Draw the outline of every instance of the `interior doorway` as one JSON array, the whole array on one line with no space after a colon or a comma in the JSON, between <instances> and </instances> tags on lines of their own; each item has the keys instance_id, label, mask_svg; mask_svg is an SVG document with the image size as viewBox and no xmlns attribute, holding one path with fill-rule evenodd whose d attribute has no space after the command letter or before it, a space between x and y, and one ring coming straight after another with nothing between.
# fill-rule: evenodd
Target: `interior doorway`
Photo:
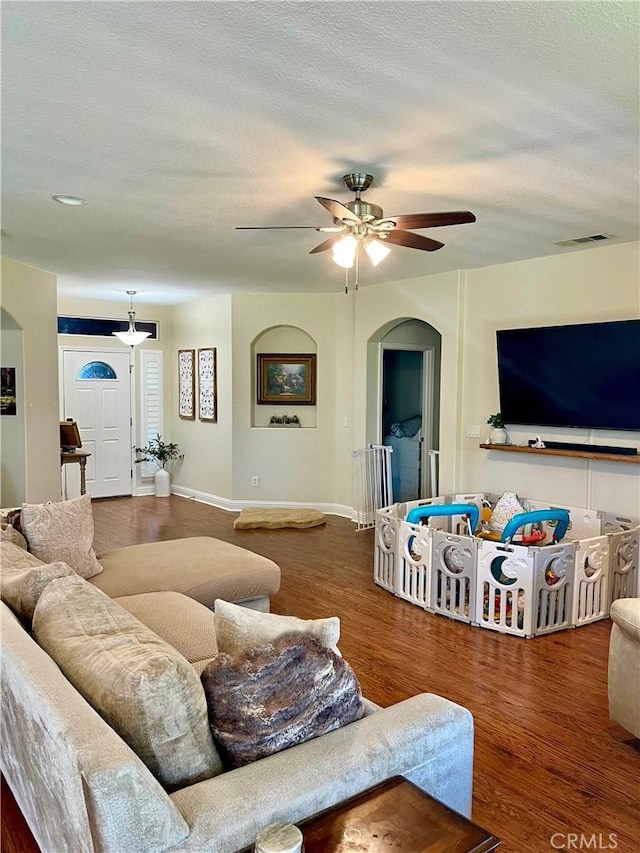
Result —
<instances>
[{"instance_id":1,"label":"interior doorway","mask_svg":"<svg viewBox=\"0 0 640 853\"><path fill-rule=\"evenodd\" d=\"M391 463L394 501L404 502L432 496L438 494L438 465L440 397L440 335L430 324L414 319L405 319L388 324L371 339L370 346L375 348L375 356L369 363L376 376L375 407L368 406L376 421L371 440L392 448ZM369 380L368 385L371 394L373 387Z\"/></svg>"},{"instance_id":2,"label":"interior doorway","mask_svg":"<svg viewBox=\"0 0 640 853\"><path fill-rule=\"evenodd\" d=\"M87 460L86 475L86 490L93 498L132 495L132 429L131 406L131 357L129 351L103 350L63 349L62 354L63 418L77 421L83 446L91 455ZM64 466L66 472L78 466Z\"/></svg>"}]
</instances>

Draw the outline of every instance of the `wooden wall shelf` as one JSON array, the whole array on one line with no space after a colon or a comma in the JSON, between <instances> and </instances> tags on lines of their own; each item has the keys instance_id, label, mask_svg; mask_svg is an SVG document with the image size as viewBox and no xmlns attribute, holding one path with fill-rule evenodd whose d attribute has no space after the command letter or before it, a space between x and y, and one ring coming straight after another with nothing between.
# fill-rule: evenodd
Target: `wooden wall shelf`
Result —
<instances>
[{"instance_id":1,"label":"wooden wall shelf","mask_svg":"<svg viewBox=\"0 0 640 853\"><path fill-rule=\"evenodd\" d=\"M631 463L640 464L640 454L633 455L609 453L595 452L588 450L588 445L585 445L585 450L574 450L555 448L535 448L530 446L514 445L503 445L484 443L480 443L480 448L488 450L507 452L524 453L547 456L555 456L585 458L590 459Z\"/></svg>"}]
</instances>

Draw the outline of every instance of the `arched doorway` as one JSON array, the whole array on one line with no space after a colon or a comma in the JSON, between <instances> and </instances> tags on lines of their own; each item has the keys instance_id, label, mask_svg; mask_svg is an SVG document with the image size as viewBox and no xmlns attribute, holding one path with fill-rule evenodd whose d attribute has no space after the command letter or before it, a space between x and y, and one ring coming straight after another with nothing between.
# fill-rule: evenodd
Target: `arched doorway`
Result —
<instances>
[{"instance_id":1,"label":"arched doorway","mask_svg":"<svg viewBox=\"0 0 640 853\"><path fill-rule=\"evenodd\" d=\"M413 318L401 318L384 325L370 338L369 349L367 390L368 402L367 437L369 442L393 447L391 459L394 497L394 501L406 501L435 495L438 491L437 460L439 445L441 336L437 330L426 322Z\"/></svg>"}]
</instances>

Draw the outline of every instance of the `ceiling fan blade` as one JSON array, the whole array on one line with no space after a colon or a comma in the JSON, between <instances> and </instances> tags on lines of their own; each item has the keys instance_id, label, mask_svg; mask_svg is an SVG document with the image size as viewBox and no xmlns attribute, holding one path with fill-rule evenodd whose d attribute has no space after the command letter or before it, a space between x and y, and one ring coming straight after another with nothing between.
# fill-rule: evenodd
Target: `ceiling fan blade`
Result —
<instances>
[{"instance_id":1,"label":"ceiling fan blade","mask_svg":"<svg viewBox=\"0 0 640 853\"><path fill-rule=\"evenodd\" d=\"M389 232L384 242L426 251L435 251L443 247L444 243L410 232L396 229Z\"/></svg>"},{"instance_id":2,"label":"ceiling fan blade","mask_svg":"<svg viewBox=\"0 0 640 853\"><path fill-rule=\"evenodd\" d=\"M335 235L324 241L311 250L309 254L325 251L333 247L339 240L343 239L343 232Z\"/></svg>"},{"instance_id":3,"label":"ceiling fan blade","mask_svg":"<svg viewBox=\"0 0 640 853\"><path fill-rule=\"evenodd\" d=\"M433 227L437 227L475 222L476 218L474 214L468 211L456 211L452 212L421 213L388 217L396 222L397 227L403 229L416 229Z\"/></svg>"},{"instance_id":4,"label":"ceiling fan blade","mask_svg":"<svg viewBox=\"0 0 640 853\"><path fill-rule=\"evenodd\" d=\"M317 226L236 226L234 230L270 230L293 229L310 229L317 230Z\"/></svg>"},{"instance_id":5,"label":"ceiling fan blade","mask_svg":"<svg viewBox=\"0 0 640 853\"><path fill-rule=\"evenodd\" d=\"M338 201L321 197L315 197L318 202L329 211L329 212L335 219L342 220L347 220L356 224L362 224L362 220L347 207Z\"/></svg>"}]
</instances>

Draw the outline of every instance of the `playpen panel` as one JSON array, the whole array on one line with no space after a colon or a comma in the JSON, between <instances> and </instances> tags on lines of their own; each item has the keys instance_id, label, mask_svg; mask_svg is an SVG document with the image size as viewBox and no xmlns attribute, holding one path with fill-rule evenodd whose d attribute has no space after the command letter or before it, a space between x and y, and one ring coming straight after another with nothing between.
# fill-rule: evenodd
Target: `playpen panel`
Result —
<instances>
[{"instance_id":1,"label":"playpen panel","mask_svg":"<svg viewBox=\"0 0 640 853\"><path fill-rule=\"evenodd\" d=\"M376 525L374 559L374 582L391 592L395 592L395 568L397 556L397 538L398 522L392 507L377 510L376 517Z\"/></svg>"},{"instance_id":2,"label":"playpen panel","mask_svg":"<svg viewBox=\"0 0 640 853\"><path fill-rule=\"evenodd\" d=\"M583 540L577 543L576 554L576 575L573 605L573 625L580 626L604 618L608 615L609 609L608 577L609 573L609 537L604 535Z\"/></svg>"},{"instance_id":3,"label":"playpen panel","mask_svg":"<svg viewBox=\"0 0 640 853\"><path fill-rule=\"evenodd\" d=\"M479 545L477 566L476 621L482 627L501 632L526 637L533 637L532 601L534 597L534 558L527 547L508 545L483 540Z\"/></svg>"},{"instance_id":4,"label":"playpen panel","mask_svg":"<svg viewBox=\"0 0 640 853\"><path fill-rule=\"evenodd\" d=\"M526 505L533 510L556 509L564 509L569 512L570 523L565 539L580 540L601 535L601 521L597 511L552 504L540 501L527 500ZM547 536L543 541L546 545L552 541L556 523L552 522L543 522L542 527Z\"/></svg>"},{"instance_id":5,"label":"playpen panel","mask_svg":"<svg viewBox=\"0 0 640 853\"><path fill-rule=\"evenodd\" d=\"M640 571L639 566L640 556L640 526L630 530L609 534L609 559L610 603L616 599L636 597L640 597Z\"/></svg>"},{"instance_id":6,"label":"playpen panel","mask_svg":"<svg viewBox=\"0 0 640 853\"><path fill-rule=\"evenodd\" d=\"M457 620L471 623L475 621L476 573L478 541L471 537L434 531L432 539L432 564L430 610Z\"/></svg>"},{"instance_id":7,"label":"playpen panel","mask_svg":"<svg viewBox=\"0 0 640 853\"><path fill-rule=\"evenodd\" d=\"M640 518L622 516L611 513L600 512L598 513L601 523L601 533L606 534L632 530L640 525Z\"/></svg>"},{"instance_id":8,"label":"playpen panel","mask_svg":"<svg viewBox=\"0 0 640 853\"><path fill-rule=\"evenodd\" d=\"M472 493L468 494L462 494L452 495L451 503L472 504L477 506L479 518L482 518L483 501L485 500L485 495L478 493ZM469 527L467 517L463 515L453 515L450 521L450 532L463 536L475 533L477 531L469 531Z\"/></svg>"},{"instance_id":9,"label":"playpen panel","mask_svg":"<svg viewBox=\"0 0 640 853\"><path fill-rule=\"evenodd\" d=\"M533 553L535 564L535 586L536 592L533 602L534 635L539 635L565 629L573 625L573 593L575 581L575 563L576 547L574 543L569 543L529 550Z\"/></svg>"},{"instance_id":10,"label":"playpen panel","mask_svg":"<svg viewBox=\"0 0 640 853\"><path fill-rule=\"evenodd\" d=\"M398 541L395 594L399 597L424 608L429 607L432 548L432 531L429 527L401 522L399 527Z\"/></svg>"}]
</instances>

